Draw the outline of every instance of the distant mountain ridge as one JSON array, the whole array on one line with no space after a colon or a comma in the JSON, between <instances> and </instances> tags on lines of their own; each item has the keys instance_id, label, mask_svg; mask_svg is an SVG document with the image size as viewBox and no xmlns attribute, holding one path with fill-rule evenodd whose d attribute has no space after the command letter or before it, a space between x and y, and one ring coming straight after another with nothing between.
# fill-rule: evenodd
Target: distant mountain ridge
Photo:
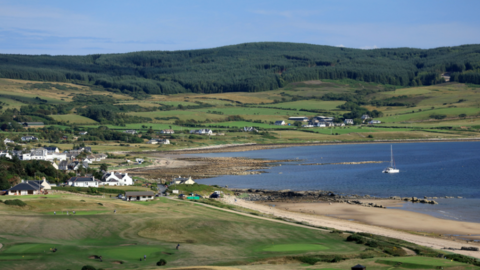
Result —
<instances>
[{"instance_id":1,"label":"distant mountain ridge","mask_svg":"<svg viewBox=\"0 0 480 270\"><path fill-rule=\"evenodd\" d=\"M364 81L403 86L429 85L443 82L442 73L449 72L452 81L480 84L480 45L467 45L429 49L418 49L406 48L366 50L307 44L270 42L248 43L208 49L180 51L148 51L119 54L98 54L83 56L17 55L9 54L0 54L0 78L64 82L91 85L110 91L120 91L131 95L152 94L168 94L185 92L208 93L233 92L256 92L277 89L291 82L320 79L342 79L347 78Z\"/></svg>"}]
</instances>

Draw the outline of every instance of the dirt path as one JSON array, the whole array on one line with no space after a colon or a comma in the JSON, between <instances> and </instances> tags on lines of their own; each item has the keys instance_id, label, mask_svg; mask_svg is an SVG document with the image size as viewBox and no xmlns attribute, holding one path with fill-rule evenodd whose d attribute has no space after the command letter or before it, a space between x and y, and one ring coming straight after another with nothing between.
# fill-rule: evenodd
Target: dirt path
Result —
<instances>
[{"instance_id":1,"label":"dirt path","mask_svg":"<svg viewBox=\"0 0 480 270\"><path fill-rule=\"evenodd\" d=\"M2 249L3 245L4 244L0 243L0 249Z\"/></svg>"}]
</instances>

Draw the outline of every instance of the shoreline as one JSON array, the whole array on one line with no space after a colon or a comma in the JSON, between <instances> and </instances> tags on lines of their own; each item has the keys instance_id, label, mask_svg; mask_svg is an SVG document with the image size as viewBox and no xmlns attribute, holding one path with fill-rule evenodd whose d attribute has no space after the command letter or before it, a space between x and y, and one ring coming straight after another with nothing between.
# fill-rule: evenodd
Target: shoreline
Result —
<instances>
[{"instance_id":1,"label":"shoreline","mask_svg":"<svg viewBox=\"0 0 480 270\"><path fill-rule=\"evenodd\" d=\"M179 149L164 151L153 150L141 151L116 151L111 153L117 154L121 153L138 154L150 154L173 155L194 154L211 153L234 152L240 152L270 149L292 147L294 147L324 145L337 145L360 144L375 144L398 143L424 143L447 142L480 142L480 137L476 137L472 138L455 138L444 139L440 138L424 139L409 139L387 140L359 141L318 141L299 143L287 143L265 144L250 143L236 144L214 145L200 147Z\"/></svg>"},{"instance_id":2,"label":"shoreline","mask_svg":"<svg viewBox=\"0 0 480 270\"><path fill-rule=\"evenodd\" d=\"M480 243L462 240L452 235L456 233L469 234L480 232L480 223L453 221L448 221L431 216L402 210L394 209L369 208L356 205L351 205L340 203L278 203L273 207L267 203L256 203L247 201L230 196L226 196L221 200L225 203L239 206L263 213L283 218L292 219L298 222L306 222L312 225L326 227L344 231L361 232L370 233L403 240L436 249L454 248L459 250L463 246L469 246L480 247ZM480 253L475 251L453 250L452 252L469 256L480 258Z\"/></svg>"}]
</instances>

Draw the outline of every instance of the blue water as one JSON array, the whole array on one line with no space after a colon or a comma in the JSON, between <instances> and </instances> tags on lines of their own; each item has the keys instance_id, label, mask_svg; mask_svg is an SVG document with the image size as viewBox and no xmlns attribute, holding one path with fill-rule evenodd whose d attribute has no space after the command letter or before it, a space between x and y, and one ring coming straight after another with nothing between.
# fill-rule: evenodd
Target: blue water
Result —
<instances>
[{"instance_id":1,"label":"blue water","mask_svg":"<svg viewBox=\"0 0 480 270\"><path fill-rule=\"evenodd\" d=\"M209 157L239 157L258 158L271 160L288 159L298 159L298 161L281 163L281 166L271 166L265 174L240 176L230 175L200 180L201 183L208 184L226 185L230 188L254 188L276 190L286 189L297 190L326 190L341 194L353 194L383 197L394 196L436 197L449 196L462 196L468 200L449 199L449 205L459 205L452 208L462 212L462 219L480 222L480 142L443 142L441 143L404 143L392 144L396 165L400 170L400 174L386 174L380 173L389 163L350 165L324 165L298 166L305 163L330 163L364 161L390 161L390 144L368 144L330 145L295 147L244 152L200 154ZM467 217L465 206L472 213L474 217ZM421 213L420 209L407 209Z\"/></svg>"}]
</instances>

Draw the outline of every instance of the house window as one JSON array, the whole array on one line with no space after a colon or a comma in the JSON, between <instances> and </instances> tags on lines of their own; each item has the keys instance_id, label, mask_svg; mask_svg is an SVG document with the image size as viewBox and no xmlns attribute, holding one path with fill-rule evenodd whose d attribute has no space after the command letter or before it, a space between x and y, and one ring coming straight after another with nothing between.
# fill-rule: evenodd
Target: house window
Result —
<instances>
[{"instance_id":1,"label":"house window","mask_svg":"<svg viewBox=\"0 0 480 270\"><path fill-rule=\"evenodd\" d=\"M146 198L146 196L143 196L143 198Z\"/></svg>"}]
</instances>

